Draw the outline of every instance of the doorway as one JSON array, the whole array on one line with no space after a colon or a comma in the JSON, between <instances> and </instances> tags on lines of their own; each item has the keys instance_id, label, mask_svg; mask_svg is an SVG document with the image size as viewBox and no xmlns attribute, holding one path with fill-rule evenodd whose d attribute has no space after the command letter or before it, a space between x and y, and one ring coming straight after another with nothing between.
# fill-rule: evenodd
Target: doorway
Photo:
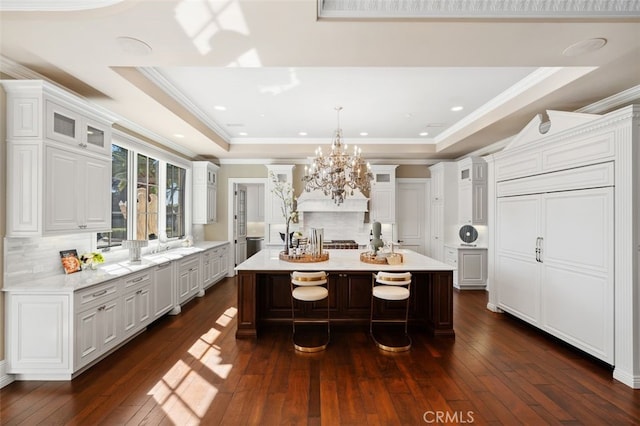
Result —
<instances>
[{"instance_id":1,"label":"doorway","mask_svg":"<svg viewBox=\"0 0 640 426\"><path fill-rule=\"evenodd\" d=\"M260 205L264 206L266 194L264 189L267 187L267 178L228 178L228 185L228 238L231 244L231 253L234 254L232 262L235 267L247 258L247 243L246 239L251 239L261 235L264 236L265 228L264 223L258 221L260 216L259 213ZM234 219L236 215L236 197L235 193L237 185L246 186L246 238L241 241L237 245L235 236L237 223Z\"/></svg>"}]
</instances>

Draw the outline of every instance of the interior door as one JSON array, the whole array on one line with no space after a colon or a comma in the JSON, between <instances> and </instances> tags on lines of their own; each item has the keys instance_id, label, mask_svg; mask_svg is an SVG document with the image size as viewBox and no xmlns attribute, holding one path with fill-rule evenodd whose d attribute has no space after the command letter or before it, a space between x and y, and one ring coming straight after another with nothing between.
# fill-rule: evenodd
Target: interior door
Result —
<instances>
[{"instance_id":1,"label":"interior door","mask_svg":"<svg viewBox=\"0 0 640 426\"><path fill-rule=\"evenodd\" d=\"M247 256L247 189L246 185L234 184L234 232L235 254L235 265L238 265L246 260Z\"/></svg>"},{"instance_id":2,"label":"interior door","mask_svg":"<svg viewBox=\"0 0 640 426\"><path fill-rule=\"evenodd\" d=\"M397 205L396 217L397 219L397 243L402 247L414 250L421 254L425 254L427 212L426 195L427 181L420 181L404 182L399 180L396 185Z\"/></svg>"}]
</instances>

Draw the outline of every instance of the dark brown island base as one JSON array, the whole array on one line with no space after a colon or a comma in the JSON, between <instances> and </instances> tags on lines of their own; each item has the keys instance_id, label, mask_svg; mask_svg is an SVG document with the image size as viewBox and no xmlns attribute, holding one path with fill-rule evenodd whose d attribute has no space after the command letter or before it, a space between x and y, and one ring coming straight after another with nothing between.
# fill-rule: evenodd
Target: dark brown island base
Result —
<instances>
[{"instance_id":1,"label":"dark brown island base","mask_svg":"<svg viewBox=\"0 0 640 426\"><path fill-rule=\"evenodd\" d=\"M352 324L368 324L370 317L372 273L380 271L411 272L413 276L411 289L410 310L409 316L411 327L438 336L453 336L453 267L409 250L401 250L404 260L400 265L378 265L359 261L361 250L329 250L329 260L315 263L296 263L280 260L276 249L264 249L236 267L238 274L238 289L237 338L248 338L257 337L261 325L280 323L291 323L290 273L295 270L302 271L326 271L329 275L329 294L331 325ZM404 304L397 302L376 302L376 317L404 317ZM321 317L326 314L327 302L323 301L309 306L302 311L296 311L296 317L303 316Z\"/></svg>"}]
</instances>

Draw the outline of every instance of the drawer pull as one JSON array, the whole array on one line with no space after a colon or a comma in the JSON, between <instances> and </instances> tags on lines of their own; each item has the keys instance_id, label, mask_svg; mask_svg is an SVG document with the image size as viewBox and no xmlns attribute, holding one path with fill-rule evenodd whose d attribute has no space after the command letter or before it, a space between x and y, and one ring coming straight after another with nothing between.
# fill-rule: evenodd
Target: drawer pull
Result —
<instances>
[{"instance_id":1,"label":"drawer pull","mask_svg":"<svg viewBox=\"0 0 640 426\"><path fill-rule=\"evenodd\" d=\"M130 281L133 283L136 283L142 281L144 278L144 276L140 276L142 277L139 277Z\"/></svg>"},{"instance_id":2,"label":"drawer pull","mask_svg":"<svg viewBox=\"0 0 640 426\"><path fill-rule=\"evenodd\" d=\"M163 268L167 267L171 265L171 262L168 262L158 265L158 268Z\"/></svg>"},{"instance_id":3,"label":"drawer pull","mask_svg":"<svg viewBox=\"0 0 640 426\"><path fill-rule=\"evenodd\" d=\"M103 290L92 294L92 297L98 297L103 295L107 293L107 289L105 289Z\"/></svg>"},{"instance_id":4,"label":"drawer pull","mask_svg":"<svg viewBox=\"0 0 640 426\"><path fill-rule=\"evenodd\" d=\"M106 305L103 305L99 307L98 310L99 311L104 311L106 309Z\"/></svg>"}]
</instances>

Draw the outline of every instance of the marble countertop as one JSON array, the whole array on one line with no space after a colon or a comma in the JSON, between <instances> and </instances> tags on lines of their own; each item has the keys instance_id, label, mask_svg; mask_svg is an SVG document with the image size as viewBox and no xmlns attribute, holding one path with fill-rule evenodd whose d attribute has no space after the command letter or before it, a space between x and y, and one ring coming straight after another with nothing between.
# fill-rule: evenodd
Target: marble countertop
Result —
<instances>
[{"instance_id":1,"label":"marble countertop","mask_svg":"<svg viewBox=\"0 0 640 426\"><path fill-rule=\"evenodd\" d=\"M471 246L459 244L445 244L445 247L455 249L472 249L470 250L477 249L481 249L486 250L489 248L483 245Z\"/></svg>"},{"instance_id":2,"label":"marble countertop","mask_svg":"<svg viewBox=\"0 0 640 426\"><path fill-rule=\"evenodd\" d=\"M146 269L214 248L228 244L228 241L201 241L190 247L178 247L163 252L142 256L141 263L135 264L128 261L123 261L115 263L105 263L95 270L85 270L67 275L63 274L34 279L27 282L16 283L6 282L2 290L6 292L29 292L33 291L59 293L72 292Z\"/></svg>"},{"instance_id":3,"label":"marble countertop","mask_svg":"<svg viewBox=\"0 0 640 426\"><path fill-rule=\"evenodd\" d=\"M360 254L364 250L326 250L329 254L329 260L322 262L306 263L290 262L279 259L279 249L265 248L236 267L236 271L290 271L294 270L305 271L323 270L328 271L370 271L374 270L389 271L452 271L456 269L449 265L413 251L404 249L395 251L404 255L404 263L398 265L376 264L367 263L360 261Z\"/></svg>"}]
</instances>

